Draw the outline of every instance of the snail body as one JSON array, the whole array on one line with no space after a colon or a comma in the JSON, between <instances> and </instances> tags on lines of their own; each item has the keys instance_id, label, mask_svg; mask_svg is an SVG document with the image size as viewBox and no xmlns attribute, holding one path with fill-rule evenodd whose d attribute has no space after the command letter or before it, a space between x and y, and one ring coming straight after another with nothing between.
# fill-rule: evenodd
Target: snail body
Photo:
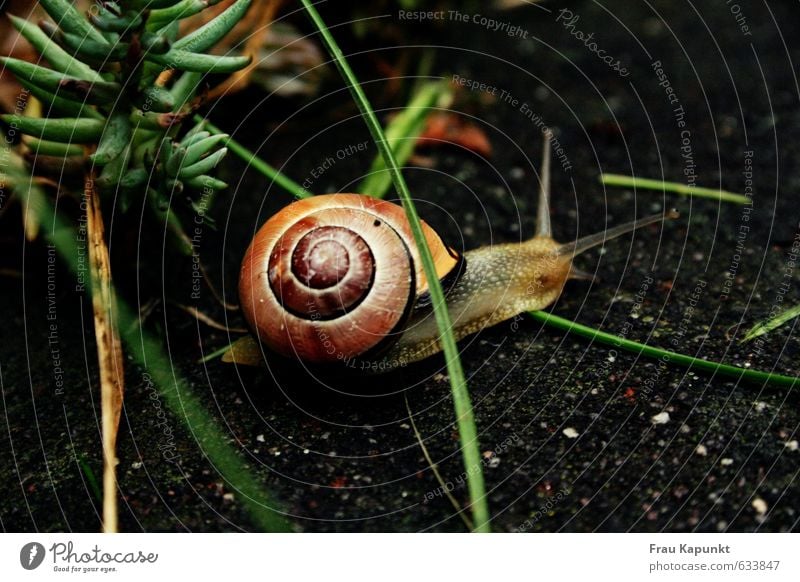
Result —
<instances>
[{"instance_id":1,"label":"snail body","mask_svg":"<svg viewBox=\"0 0 800 582\"><path fill-rule=\"evenodd\" d=\"M311 364L342 362L356 368L386 371L432 356L441 350L438 327L431 308L428 285L405 213L400 206L359 194L328 194L297 201L271 217L257 233L244 257L239 282L240 304L250 328L267 350ZM536 235L528 241L483 247L458 255L423 221L423 231L431 251L437 274L443 286L456 340L531 310L541 310L554 302L570 278L592 278L572 267L572 259L585 250L640 227L678 215L674 212L643 218L563 245L552 238L549 215L549 140L545 139ZM262 345L252 340L240 340L223 359L240 364L257 364L263 361Z\"/></svg>"}]
</instances>

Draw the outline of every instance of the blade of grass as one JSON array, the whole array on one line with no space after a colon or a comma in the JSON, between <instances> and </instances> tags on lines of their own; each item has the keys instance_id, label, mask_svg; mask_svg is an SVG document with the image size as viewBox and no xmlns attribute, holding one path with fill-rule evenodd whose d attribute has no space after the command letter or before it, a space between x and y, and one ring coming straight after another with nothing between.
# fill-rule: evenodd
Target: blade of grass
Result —
<instances>
[{"instance_id":1,"label":"blade of grass","mask_svg":"<svg viewBox=\"0 0 800 582\"><path fill-rule=\"evenodd\" d=\"M141 328L138 316L121 298L117 297L117 311L121 339L127 347L134 363L150 373L153 384L159 391L173 414L184 422L187 428L215 469L241 496L244 505L257 527L264 531L290 531L290 526L262 486L240 461L237 451L226 443L230 435L223 432L212 416L208 414L185 380L175 370L160 341ZM31 210L36 212L38 221L46 231L45 236L54 246L73 274L79 273L79 251L76 244L77 234L73 227L59 216L50 202L41 199L37 205L30 205ZM22 190L18 194L26 199L30 191Z\"/></svg>"},{"instance_id":2,"label":"blade of grass","mask_svg":"<svg viewBox=\"0 0 800 582\"><path fill-rule=\"evenodd\" d=\"M395 116L387 126L385 130L385 136L391 147L396 160L400 166L404 166L413 153L416 145L417 139L423 131L432 107L447 107L447 101L452 99L453 92L448 82L436 81L423 84L415 93L405 109ZM371 166L368 174L359 185L357 191L378 198L383 198L392 185L392 179L382 155L378 155Z\"/></svg>"},{"instance_id":3,"label":"blade of grass","mask_svg":"<svg viewBox=\"0 0 800 582\"><path fill-rule=\"evenodd\" d=\"M443 350L450 379L463 460L466 471L468 488L475 532L490 532L489 514L477 437L477 432L471 403L450 320L441 285L438 279L434 263L424 235L419 217L413 203L410 193L380 125L362 89L339 47L310 0L302 0L303 6L320 33L326 46L359 108L375 143L385 162L405 211L420 255L427 280L434 313L441 335L440 340Z\"/></svg>"},{"instance_id":4,"label":"blade of grass","mask_svg":"<svg viewBox=\"0 0 800 582\"><path fill-rule=\"evenodd\" d=\"M744 195L722 190L700 187L679 183L614 174L608 174L602 173L599 178L601 183L610 186L638 189L654 190L666 192L676 193L681 195L699 197L745 205L752 204L751 199Z\"/></svg>"},{"instance_id":5,"label":"blade of grass","mask_svg":"<svg viewBox=\"0 0 800 582\"><path fill-rule=\"evenodd\" d=\"M261 159L253 152L242 145L231 137L227 137L224 142L229 150L263 175L272 180L277 184L285 189L299 199L303 198L307 198L313 195L298 184L271 166ZM204 123L206 128L213 133L226 133L199 115L195 115L195 121L198 123Z\"/></svg>"},{"instance_id":6,"label":"blade of grass","mask_svg":"<svg viewBox=\"0 0 800 582\"><path fill-rule=\"evenodd\" d=\"M88 462L85 453L78 453L75 457L78 464L95 498L99 503L103 504L103 496L95 474Z\"/></svg>"},{"instance_id":7,"label":"blade of grass","mask_svg":"<svg viewBox=\"0 0 800 582\"><path fill-rule=\"evenodd\" d=\"M771 318L756 323L746 334L740 343L745 343L765 334L779 327L785 323L800 316L800 305L798 305L787 309Z\"/></svg>"},{"instance_id":8,"label":"blade of grass","mask_svg":"<svg viewBox=\"0 0 800 582\"><path fill-rule=\"evenodd\" d=\"M543 311L528 312L533 319L546 325L608 345L648 357L657 358L669 363L744 380L749 382L767 384L791 388L800 382L800 378L738 367L697 358L636 342L571 321Z\"/></svg>"},{"instance_id":9,"label":"blade of grass","mask_svg":"<svg viewBox=\"0 0 800 582\"><path fill-rule=\"evenodd\" d=\"M228 352L233 344L233 341L232 343L211 352L206 355L198 360L197 359L197 363L207 363L223 355Z\"/></svg>"}]
</instances>

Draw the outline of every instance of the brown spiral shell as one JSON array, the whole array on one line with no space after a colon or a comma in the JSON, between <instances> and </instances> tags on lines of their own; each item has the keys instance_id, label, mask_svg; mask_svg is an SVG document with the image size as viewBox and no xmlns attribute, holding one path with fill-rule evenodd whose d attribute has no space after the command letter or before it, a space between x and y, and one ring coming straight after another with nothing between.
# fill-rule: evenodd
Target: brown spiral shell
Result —
<instances>
[{"instance_id":1,"label":"brown spiral shell","mask_svg":"<svg viewBox=\"0 0 800 582\"><path fill-rule=\"evenodd\" d=\"M242 310L251 328L270 350L311 363L322 363L348 359L376 351L399 335L417 298L427 292L427 280L403 209L395 204L358 194L327 194L294 202L270 218L257 233L245 255L240 275L239 288ZM458 266L459 258L424 221L423 229L441 279Z\"/></svg>"}]
</instances>

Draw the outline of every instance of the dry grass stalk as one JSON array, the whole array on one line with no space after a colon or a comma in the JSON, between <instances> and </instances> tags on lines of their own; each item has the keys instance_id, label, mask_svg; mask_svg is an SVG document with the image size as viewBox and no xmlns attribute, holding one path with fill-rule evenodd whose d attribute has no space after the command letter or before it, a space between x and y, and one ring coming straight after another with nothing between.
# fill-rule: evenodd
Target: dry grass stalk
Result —
<instances>
[{"instance_id":1,"label":"dry grass stalk","mask_svg":"<svg viewBox=\"0 0 800 582\"><path fill-rule=\"evenodd\" d=\"M116 319L116 299L112 287L109 254L105 239L100 199L95 188L94 173L89 173L86 179L84 192L87 210L87 231L89 239L89 253L95 333L100 374L103 454L104 463L103 478L103 533L117 533L118 527L116 465L117 465L116 449L117 435L123 402L124 378L122 349Z\"/></svg>"}]
</instances>

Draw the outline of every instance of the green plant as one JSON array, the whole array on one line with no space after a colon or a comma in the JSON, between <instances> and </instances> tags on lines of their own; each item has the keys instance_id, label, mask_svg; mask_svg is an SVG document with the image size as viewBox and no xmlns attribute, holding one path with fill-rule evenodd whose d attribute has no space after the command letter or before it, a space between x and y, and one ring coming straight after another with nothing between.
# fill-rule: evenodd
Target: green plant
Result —
<instances>
[{"instance_id":1,"label":"green plant","mask_svg":"<svg viewBox=\"0 0 800 582\"><path fill-rule=\"evenodd\" d=\"M602 184L617 187L652 190L674 193L686 196L710 199L744 205L751 204L751 199L744 195L723 190L697 186L667 181L614 174L600 174L599 179Z\"/></svg>"},{"instance_id":2,"label":"green plant","mask_svg":"<svg viewBox=\"0 0 800 582\"><path fill-rule=\"evenodd\" d=\"M134 203L146 200L154 218L163 222L176 234L180 250L187 253L186 238L178 214L169 204L176 193L189 200L188 208L197 212L201 203L205 214L215 193L227 186L211 174L227 152L224 134L212 134L199 123L181 136L183 124L203 101L197 94L206 74L236 72L249 64L249 57L207 54L245 15L252 0L237 0L209 22L180 37L179 22L215 4L215 0L132 0L128 2L103 2L92 5L86 18L67 0L40 0L40 5L55 22L43 21L38 25L10 15L13 26L40 54L49 67L12 58L0 58L1 62L47 111L43 118L36 103L29 109L34 115L9 114L0 118L17 133L21 133L37 169L49 157L64 166L84 168L82 195L84 201L92 298L101 390L103 459L103 531L117 531L116 476L116 438L123 401L123 359L119 323L130 310L118 299L113 285L102 210L106 199L124 212ZM46 196L22 168L14 167L15 189L25 202L26 230L31 235L31 225L48 218ZM76 248L65 227L46 233L63 256L75 259ZM224 451L214 442L208 448L219 455ZM135 352L137 344L126 346Z\"/></svg>"},{"instance_id":3,"label":"green plant","mask_svg":"<svg viewBox=\"0 0 800 582\"><path fill-rule=\"evenodd\" d=\"M794 319L800 317L800 305L795 305L779 312L764 320L757 322L745 335L739 342L744 343L766 334Z\"/></svg>"},{"instance_id":4,"label":"green plant","mask_svg":"<svg viewBox=\"0 0 800 582\"><path fill-rule=\"evenodd\" d=\"M182 125L199 103L193 100L204 74L235 71L249 64L248 57L205 55L244 15L251 0L238 0L219 16L185 36L178 38L178 22L212 3L181 0L139 0L127 3L105 2L92 8L88 20L65 0L43 0L39 3L59 25L44 20L39 27L16 16L9 16L17 29L41 54L51 68L11 58L0 59L26 89L49 108L48 118L28 117L15 114L3 115L1 119L29 137L26 142L32 154L82 159L88 150L87 164L97 173L96 184L103 195L115 195L124 210L144 190L157 210L167 206L171 194L187 190L195 195L222 190L226 185L210 175L227 150L219 148L225 136L211 134L198 126L181 139L176 138Z\"/></svg>"}]
</instances>

